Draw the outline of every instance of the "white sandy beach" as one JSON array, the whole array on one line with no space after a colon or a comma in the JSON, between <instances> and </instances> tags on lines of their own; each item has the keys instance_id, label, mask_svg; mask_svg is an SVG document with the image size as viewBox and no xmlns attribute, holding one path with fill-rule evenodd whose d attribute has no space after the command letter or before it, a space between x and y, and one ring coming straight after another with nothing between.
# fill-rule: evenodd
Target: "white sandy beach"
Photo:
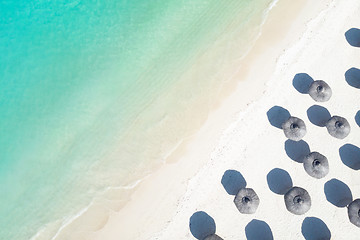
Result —
<instances>
[{"instance_id":1,"label":"white sandy beach","mask_svg":"<svg viewBox=\"0 0 360 240\"><path fill-rule=\"evenodd\" d=\"M360 90L350 86L345 80L344 72L353 67L360 68L360 48L350 46L343 34L351 28L360 28L360 2L356 0L331 0L311 1L299 0L291 3L281 0L271 11L260 37L249 54L244 60L239 72L234 73L237 85L229 84L224 92L228 93L211 113L206 122L192 138L185 142L167 159L167 163L137 186L130 199L119 211L111 211L109 216L104 216L100 210L84 217L77 222L77 226L91 225L80 231L74 225L57 235L56 239L119 239L123 240L150 239L195 239L189 229L189 219L196 211L204 211L213 218L216 224L216 233L224 239L251 239L251 227L260 228L256 224L245 229L248 224L254 219L266 222L270 228L274 239L304 239L302 232L302 224L305 218L315 217L321 219L330 231L332 239L359 239L360 229L349 222L346 207L338 207L331 203L331 198L337 198L324 190L325 183L333 179L341 181L351 189L352 199L360 198L360 177L359 172L345 165L339 155L339 148L346 144L360 145L360 128L355 119L355 115L360 109ZM271 125L266 113L275 106L280 106L289 111L291 115L303 119L307 127L307 134L303 139L308 145L311 151L318 151L329 159L330 173L322 179L311 178L305 171L302 164L291 159L293 152L290 148L282 130ZM296 216L286 210L282 195L274 193L269 187L273 184L268 173L275 168L282 169L289 173L293 186L304 187L309 193L312 200L312 207L305 215ZM246 186L254 189L260 198L260 204L255 214L247 215L239 213L233 202L234 196L228 194L221 182L223 175L226 170L235 170L241 173L246 181ZM312 111L307 110L315 104L327 109L331 115L338 115L346 118L351 126L351 134L342 140L331 137L325 127L319 127L312 123L317 120ZM309 95L300 93L295 87L307 73L313 80L324 80L331 86L334 96L326 103L316 103ZM321 109L315 106L311 110Z\"/></svg>"}]
</instances>

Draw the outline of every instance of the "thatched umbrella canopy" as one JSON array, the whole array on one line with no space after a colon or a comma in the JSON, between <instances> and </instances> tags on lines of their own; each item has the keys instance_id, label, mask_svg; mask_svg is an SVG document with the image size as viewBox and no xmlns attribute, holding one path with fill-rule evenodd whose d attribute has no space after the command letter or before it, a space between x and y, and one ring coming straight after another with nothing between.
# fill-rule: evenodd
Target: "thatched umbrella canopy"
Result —
<instances>
[{"instance_id":1,"label":"thatched umbrella canopy","mask_svg":"<svg viewBox=\"0 0 360 240\"><path fill-rule=\"evenodd\" d=\"M330 99L332 95L332 91L330 87L326 82L321 80L319 80L312 82L312 84L311 84L308 92L309 94L315 101L320 102L325 102L329 100Z\"/></svg>"},{"instance_id":2,"label":"thatched umbrella canopy","mask_svg":"<svg viewBox=\"0 0 360 240\"><path fill-rule=\"evenodd\" d=\"M291 117L286 121L282 124L282 126L283 130L286 137L292 140L297 141L301 140L305 135L306 133L306 126L303 120L300 119L296 117Z\"/></svg>"},{"instance_id":3,"label":"thatched umbrella canopy","mask_svg":"<svg viewBox=\"0 0 360 240\"><path fill-rule=\"evenodd\" d=\"M303 165L306 172L311 176L318 179L325 177L328 174L329 170L329 166L327 158L323 155L317 152L311 152L311 153L304 157Z\"/></svg>"},{"instance_id":4,"label":"thatched umbrella canopy","mask_svg":"<svg viewBox=\"0 0 360 240\"><path fill-rule=\"evenodd\" d=\"M356 199L349 204L348 209L348 214L350 222L357 226L358 227L360 227L360 199Z\"/></svg>"},{"instance_id":5,"label":"thatched umbrella canopy","mask_svg":"<svg viewBox=\"0 0 360 240\"><path fill-rule=\"evenodd\" d=\"M336 138L342 139L349 135L350 131L350 125L346 119L342 117L338 116L333 116L327 121L326 126L327 129L330 135Z\"/></svg>"},{"instance_id":6,"label":"thatched umbrella canopy","mask_svg":"<svg viewBox=\"0 0 360 240\"><path fill-rule=\"evenodd\" d=\"M222 238L215 234L213 234L208 236L203 240L224 240Z\"/></svg>"},{"instance_id":7,"label":"thatched umbrella canopy","mask_svg":"<svg viewBox=\"0 0 360 240\"><path fill-rule=\"evenodd\" d=\"M305 213L310 209L311 205L311 200L310 196L306 190L302 188L298 187L293 187L284 195L284 199L287 210L292 213L297 215L301 215Z\"/></svg>"},{"instance_id":8,"label":"thatched umbrella canopy","mask_svg":"<svg viewBox=\"0 0 360 240\"><path fill-rule=\"evenodd\" d=\"M258 206L260 201L259 198L253 189L249 188L241 188L235 197L234 202L240 213L247 214L252 214L256 212Z\"/></svg>"}]
</instances>

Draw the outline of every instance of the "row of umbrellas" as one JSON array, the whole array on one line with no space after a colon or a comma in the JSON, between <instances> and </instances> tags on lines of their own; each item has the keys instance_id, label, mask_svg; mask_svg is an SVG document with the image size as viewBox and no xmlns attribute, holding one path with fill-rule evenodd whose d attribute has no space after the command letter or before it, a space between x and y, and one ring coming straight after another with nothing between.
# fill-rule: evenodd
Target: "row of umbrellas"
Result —
<instances>
[{"instance_id":1,"label":"row of umbrellas","mask_svg":"<svg viewBox=\"0 0 360 240\"><path fill-rule=\"evenodd\" d=\"M286 209L293 214L300 215L305 214L311 207L311 198L308 192L303 188L295 186L293 187L285 193L284 198ZM306 172L311 176L317 179L325 177L329 171L329 166L328 159L323 155L318 152L312 152L303 158L303 165ZM243 188L239 190L234 199L234 203L241 214L251 214L255 213L260 203L260 199L256 193L252 188ZM291 116L282 124L282 128L286 137L295 141L300 141L307 133L305 122L301 119L293 116ZM338 116L332 116L326 123L326 127L330 135L341 140L350 134L350 125L345 118ZM317 80L310 85L308 93L315 101L320 102L328 101L332 95L332 91L329 85L325 81ZM352 202L349 206L349 215L350 221L357 225L357 221L360 227L360 199L359 199ZM356 216L354 213L358 211Z\"/></svg>"},{"instance_id":2,"label":"row of umbrellas","mask_svg":"<svg viewBox=\"0 0 360 240\"><path fill-rule=\"evenodd\" d=\"M305 213L311 208L311 198L307 191L300 187L292 187L284 196L285 205L288 211L294 214L300 215ZM242 188L236 195L234 201L235 204L240 213L247 214L251 214L255 213L261 201L255 191L251 188ZM320 178L326 176L329 171L329 166L327 158L318 152L312 152L304 158L304 166L305 170L311 177ZM292 116L283 123L282 126L285 136L291 140L298 141L302 139L306 134L306 126L303 120ZM309 95L316 101L323 102L329 100L332 95L332 91L330 87L326 82L319 80L312 83L309 89ZM345 135L343 129L349 125L346 119L335 116L328 121L328 130L331 135L335 137L342 137ZM335 125L334 120L339 122ZM345 133L350 133L346 129Z\"/></svg>"},{"instance_id":3,"label":"row of umbrellas","mask_svg":"<svg viewBox=\"0 0 360 240\"><path fill-rule=\"evenodd\" d=\"M311 200L310 196L306 190L298 187L292 187L284 196L287 210L295 214L304 214L311 208ZM329 171L329 164L327 158L323 155L317 152L312 152L304 157L303 165L306 172L311 176L318 179L325 177ZM299 118L291 116L282 125L285 136L290 139L296 141L300 141L306 134L306 126L303 120ZM349 135L351 129L348 121L344 117L336 116L332 116L326 123L326 127L329 134L334 137L339 139L343 139ZM320 102L328 101L332 95L332 91L329 85L325 81L317 80L310 85L308 93L315 101ZM359 227L360 227L360 199L356 199L348 205L348 214L350 222Z\"/></svg>"},{"instance_id":4,"label":"row of umbrellas","mask_svg":"<svg viewBox=\"0 0 360 240\"><path fill-rule=\"evenodd\" d=\"M311 198L307 191L300 187L292 187L284 196L285 205L288 211L294 214L299 215L306 213L311 208ZM329 163L327 158L318 152L312 152L303 158L303 165L306 172L311 176L318 179L325 177L329 171ZM235 197L234 202L240 213L249 214L255 213L260 202L259 198L254 190L250 188L244 188L239 190L239 191ZM286 137L295 141L299 141L307 134L305 122L299 118L291 116L282 124L282 128ZM350 124L345 118L338 116L333 116L326 122L326 127L330 135L341 140L350 134ZM317 80L310 85L308 93L315 101L320 102L328 101L332 95L332 91L329 85L325 81ZM352 219L356 219L360 227L360 198L359 201L355 200L349 205L349 217L351 222L357 225ZM352 214L357 208L358 210L356 217ZM350 211L350 205L355 209Z\"/></svg>"}]
</instances>

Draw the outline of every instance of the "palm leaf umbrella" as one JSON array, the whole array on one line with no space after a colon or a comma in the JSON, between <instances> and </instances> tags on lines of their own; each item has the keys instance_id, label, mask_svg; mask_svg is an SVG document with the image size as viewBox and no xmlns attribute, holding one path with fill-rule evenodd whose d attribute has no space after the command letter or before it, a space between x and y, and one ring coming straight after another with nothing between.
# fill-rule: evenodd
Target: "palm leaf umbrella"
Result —
<instances>
[{"instance_id":1,"label":"palm leaf umbrella","mask_svg":"<svg viewBox=\"0 0 360 240\"><path fill-rule=\"evenodd\" d=\"M208 236L203 240L223 240L223 239L215 234L213 234Z\"/></svg>"},{"instance_id":2,"label":"palm leaf umbrella","mask_svg":"<svg viewBox=\"0 0 360 240\"><path fill-rule=\"evenodd\" d=\"M330 135L336 138L342 139L349 135L350 131L350 125L346 119L342 117L338 116L333 116L327 121L326 126L327 129Z\"/></svg>"},{"instance_id":3,"label":"palm leaf umbrella","mask_svg":"<svg viewBox=\"0 0 360 240\"><path fill-rule=\"evenodd\" d=\"M316 101L319 102L324 102L328 101L331 97L332 95L332 91L330 87L326 82L321 80L318 80L311 83L308 94Z\"/></svg>"},{"instance_id":4,"label":"palm leaf umbrella","mask_svg":"<svg viewBox=\"0 0 360 240\"><path fill-rule=\"evenodd\" d=\"M286 137L292 140L297 141L301 140L305 135L306 133L306 126L303 120L300 119L296 117L291 117L286 121L282 124L282 126L283 130Z\"/></svg>"},{"instance_id":5,"label":"palm leaf umbrella","mask_svg":"<svg viewBox=\"0 0 360 240\"><path fill-rule=\"evenodd\" d=\"M234 202L240 213L247 214L252 214L256 212L258 206L260 201L259 198L253 189L249 188L241 188L235 197Z\"/></svg>"},{"instance_id":6,"label":"palm leaf umbrella","mask_svg":"<svg viewBox=\"0 0 360 240\"><path fill-rule=\"evenodd\" d=\"M348 214L350 222L357 226L358 227L360 227L360 199L356 199L349 204L348 209Z\"/></svg>"},{"instance_id":7,"label":"palm leaf umbrella","mask_svg":"<svg viewBox=\"0 0 360 240\"><path fill-rule=\"evenodd\" d=\"M292 213L297 215L301 215L305 213L310 209L311 205L311 200L310 196L306 190L302 188L298 187L293 187L284 195L284 199L287 210Z\"/></svg>"},{"instance_id":8,"label":"palm leaf umbrella","mask_svg":"<svg viewBox=\"0 0 360 240\"><path fill-rule=\"evenodd\" d=\"M307 173L311 176L318 179L325 177L328 174L329 170L329 166L327 158L323 155L317 152L312 152L306 156L305 157L303 163L304 168Z\"/></svg>"}]
</instances>

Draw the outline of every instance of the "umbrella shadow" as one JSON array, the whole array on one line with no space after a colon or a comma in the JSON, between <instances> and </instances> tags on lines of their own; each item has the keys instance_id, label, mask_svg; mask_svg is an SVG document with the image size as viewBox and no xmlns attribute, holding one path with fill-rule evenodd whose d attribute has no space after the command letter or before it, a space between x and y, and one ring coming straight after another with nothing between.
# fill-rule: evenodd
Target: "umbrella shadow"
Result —
<instances>
[{"instance_id":1,"label":"umbrella shadow","mask_svg":"<svg viewBox=\"0 0 360 240\"><path fill-rule=\"evenodd\" d=\"M356 47L360 47L360 29L355 28L351 28L345 33L345 37L347 41L351 46Z\"/></svg>"},{"instance_id":2,"label":"umbrella shadow","mask_svg":"<svg viewBox=\"0 0 360 240\"><path fill-rule=\"evenodd\" d=\"M346 144L339 148L339 153L341 160L345 165L354 170L359 170L360 168L360 148L354 145L350 144Z\"/></svg>"},{"instance_id":3,"label":"umbrella shadow","mask_svg":"<svg viewBox=\"0 0 360 240\"><path fill-rule=\"evenodd\" d=\"M190 218L189 227L192 234L196 239L202 240L206 238L208 236L212 234L215 234L216 230L216 227L214 219L205 212L201 211L198 211L193 214Z\"/></svg>"},{"instance_id":4,"label":"umbrella shadow","mask_svg":"<svg viewBox=\"0 0 360 240\"><path fill-rule=\"evenodd\" d=\"M313 78L309 75L306 73L299 73L294 76L292 83L294 87L298 92L303 94L307 94L309 90L309 88L312 82L314 82Z\"/></svg>"},{"instance_id":5,"label":"umbrella shadow","mask_svg":"<svg viewBox=\"0 0 360 240\"><path fill-rule=\"evenodd\" d=\"M355 118L355 120L358 126L360 127L360 110L356 113Z\"/></svg>"},{"instance_id":6,"label":"umbrella shadow","mask_svg":"<svg viewBox=\"0 0 360 240\"><path fill-rule=\"evenodd\" d=\"M245 188L247 184L245 179L244 178L241 173L235 170L226 170L223 175L221 181L221 183L226 191L229 195L236 195L239 191L240 189Z\"/></svg>"},{"instance_id":7,"label":"umbrella shadow","mask_svg":"<svg viewBox=\"0 0 360 240\"><path fill-rule=\"evenodd\" d=\"M267 116L269 121L272 126L282 129L282 125L285 121L289 119L291 115L290 114L288 110L282 107L278 106L275 106L273 107L267 111Z\"/></svg>"},{"instance_id":8,"label":"umbrella shadow","mask_svg":"<svg viewBox=\"0 0 360 240\"><path fill-rule=\"evenodd\" d=\"M305 141L301 140L300 141L286 140L285 143L285 151L289 158L299 163L303 163L303 158L310 153L310 149L308 144Z\"/></svg>"},{"instance_id":9,"label":"umbrella shadow","mask_svg":"<svg viewBox=\"0 0 360 240\"><path fill-rule=\"evenodd\" d=\"M258 239L265 240L273 240L273 235L271 229L267 223L263 221L255 219L248 223L247 226L245 228L246 238L249 240L260 240Z\"/></svg>"},{"instance_id":10,"label":"umbrella shadow","mask_svg":"<svg viewBox=\"0 0 360 240\"><path fill-rule=\"evenodd\" d=\"M360 69L356 68L352 67L354 68L351 68L345 72L345 79L347 83L351 86L356 88L360 88Z\"/></svg>"},{"instance_id":11,"label":"umbrella shadow","mask_svg":"<svg viewBox=\"0 0 360 240\"><path fill-rule=\"evenodd\" d=\"M331 118L330 112L324 107L318 105L314 105L307 109L307 115L310 122L317 126L323 127L325 126L327 121Z\"/></svg>"},{"instance_id":12,"label":"umbrella shadow","mask_svg":"<svg viewBox=\"0 0 360 240\"><path fill-rule=\"evenodd\" d=\"M267 175L267 182L270 190L275 193L280 195L284 195L291 187L292 189L293 184L292 180L288 172L282 169L277 168L273 168Z\"/></svg>"},{"instance_id":13,"label":"umbrella shadow","mask_svg":"<svg viewBox=\"0 0 360 240\"><path fill-rule=\"evenodd\" d=\"M336 206L342 208L340 207L345 207L352 202L352 194L350 188L343 182L337 179L332 179L325 183L324 188L324 192L326 196L327 201Z\"/></svg>"},{"instance_id":14,"label":"umbrella shadow","mask_svg":"<svg viewBox=\"0 0 360 240\"><path fill-rule=\"evenodd\" d=\"M306 240L317 240L321 239L322 240L326 240L331 239L331 233L329 229L325 223L320 219L315 217L306 217L303 222L302 225L301 230L302 234Z\"/></svg>"}]
</instances>

